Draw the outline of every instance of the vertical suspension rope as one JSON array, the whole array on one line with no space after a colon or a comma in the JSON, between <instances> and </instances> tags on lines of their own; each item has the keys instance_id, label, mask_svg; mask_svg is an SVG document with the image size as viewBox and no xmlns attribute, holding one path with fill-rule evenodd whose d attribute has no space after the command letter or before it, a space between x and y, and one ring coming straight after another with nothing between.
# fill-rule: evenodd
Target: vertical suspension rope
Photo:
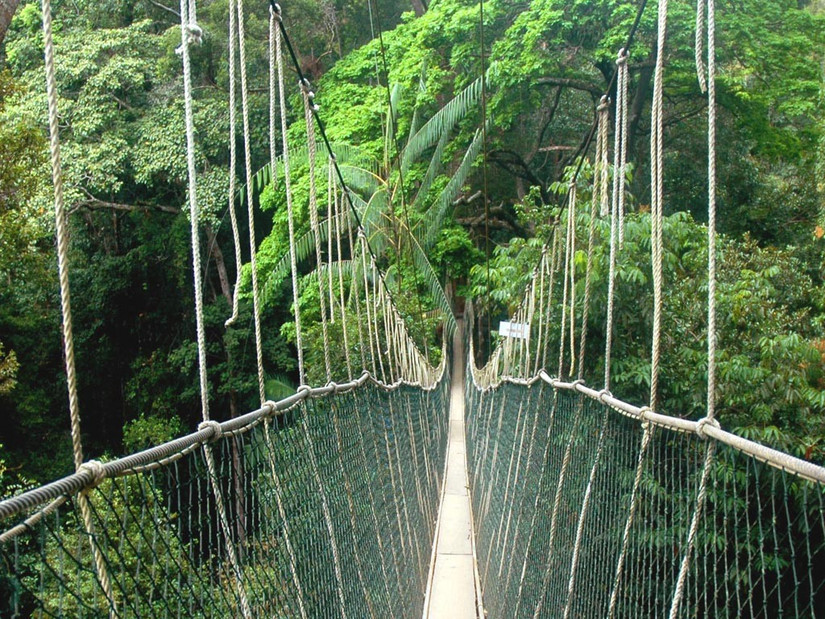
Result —
<instances>
[{"instance_id":1,"label":"vertical suspension rope","mask_svg":"<svg viewBox=\"0 0 825 619\"><path fill-rule=\"evenodd\" d=\"M194 1L181 0L180 5L182 42L180 48L183 60L185 120L191 239L192 243L196 322L202 413L203 420L202 427L211 426L214 432L213 439L220 435L220 425L210 420L208 404L208 390L206 370L204 321L203 313L201 265L199 235L199 212L197 198L193 109L193 100L191 86L191 66L189 54L189 45L200 40L202 33L199 27L190 18L190 14L194 16ZM206 442L203 446L210 484L215 500L228 557L233 573L244 619L252 617L243 581L243 576L232 539L231 532L220 488L218 484L214 459L210 445Z\"/></svg>"},{"instance_id":2,"label":"vertical suspension rope","mask_svg":"<svg viewBox=\"0 0 825 619\"><path fill-rule=\"evenodd\" d=\"M667 19L667 0L660 0L658 12L658 33L656 62L654 74L654 90L652 108L651 148L651 248L653 268L654 302L651 366L650 406L655 408L658 400L658 381L660 354L660 343L662 304L662 246L663 204L663 89L664 59Z\"/></svg>"},{"instance_id":3,"label":"vertical suspension rope","mask_svg":"<svg viewBox=\"0 0 825 619\"><path fill-rule=\"evenodd\" d=\"M289 248L296 334L296 344L298 360L299 380L301 384L306 384L306 375L304 363L301 322L300 315L300 295L295 244L295 234L294 213L292 201L291 176L289 160L289 150L286 111L282 42L282 36L280 28L276 28L275 41L280 111L284 184L286 197L288 217ZM272 18L278 22L282 19L280 13L270 8Z\"/></svg>"},{"instance_id":4,"label":"vertical suspension rope","mask_svg":"<svg viewBox=\"0 0 825 619\"><path fill-rule=\"evenodd\" d=\"M488 195L487 172L488 151L487 136L487 101L485 59L484 49L485 41L484 16L484 0L480 0L479 7L479 35L481 70L481 76L482 148L483 155L482 164L484 211L486 284L485 295L485 312L487 320L487 330L486 339L488 346L492 346L491 335L492 331L491 314L491 296L490 239L489 222L490 216Z\"/></svg>"},{"instance_id":5,"label":"vertical suspension rope","mask_svg":"<svg viewBox=\"0 0 825 619\"><path fill-rule=\"evenodd\" d=\"M716 156L716 93L715 74L716 70L715 57L715 0L707 0L708 30L708 161L708 373L707 418L715 419L716 363L716 345L717 341L716 320Z\"/></svg>"},{"instance_id":6,"label":"vertical suspension rope","mask_svg":"<svg viewBox=\"0 0 825 619\"><path fill-rule=\"evenodd\" d=\"M191 66L189 52L189 45L200 40L202 34L199 27L189 19L189 1L181 0L181 29L182 43L180 47L183 62L184 84L185 123L187 158L188 186L188 199L190 219L190 228L193 258L193 268L197 343L199 366L199 376L202 416L205 421L209 419L207 372L206 369L205 334L203 320L202 276L199 231L199 211L197 197L193 109L193 99L191 85Z\"/></svg>"},{"instance_id":7,"label":"vertical suspension rope","mask_svg":"<svg viewBox=\"0 0 825 619\"><path fill-rule=\"evenodd\" d=\"M562 307L561 330L559 353L558 376L563 379L567 323L567 316L568 300L571 296L570 287L572 287L571 268L574 269L575 223L575 203L576 187L575 183L571 183L569 187L568 211L563 278L564 276ZM570 346L573 350L572 332Z\"/></svg>"},{"instance_id":8,"label":"vertical suspension rope","mask_svg":"<svg viewBox=\"0 0 825 619\"><path fill-rule=\"evenodd\" d=\"M347 229L347 233L350 256L351 267L351 287L350 296L354 301L357 322L358 340L362 371L368 371L367 356L367 344L364 338L364 330L360 304L360 298L358 268L358 264L356 261L356 246L353 241L352 228L348 224Z\"/></svg>"},{"instance_id":9,"label":"vertical suspension rope","mask_svg":"<svg viewBox=\"0 0 825 619\"><path fill-rule=\"evenodd\" d=\"M584 379L584 365L589 315L589 308L592 284L592 270L595 244L596 218L600 208L606 208L606 188L607 178L605 172L607 141L607 131L609 112L608 98L603 96L597 109L598 118L596 164L594 170L588 239L587 259L585 275L585 283L582 316L582 322L579 346L579 361L577 379Z\"/></svg>"},{"instance_id":10,"label":"vertical suspension rope","mask_svg":"<svg viewBox=\"0 0 825 619\"><path fill-rule=\"evenodd\" d=\"M328 267L327 272L328 291L329 297L329 315L331 323L335 324L335 307L332 266L333 260L333 247L334 229L333 214L335 210L333 202L333 185L334 181L333 160L328 157L327 174L327 260Z\"/></svg>"},{"instance_id":11,"label":"vertical suspension rope","mask_svg":"<svg viewBox=\"0 0 825 619\"><path fill-rule=\"evenodd\" d=\"M229 32L228 41L229 51L228 55L229 67L229 149L230 153L229 174L228 207L233 237L233 244L236 272L236 276L233 291L231 316L225 321L225 327L231 326L238 319L242 259L239 229L235 209L237 151L236 144L236 62L235 53L237 42L237 32L235 6L234 0L229 1Z\"/></svg>"},{"instance_id":12,"label":"vertical suspension rope","mask_svg":"<svg viewBox=\"0 0 825 619\"><path fill-rule=\"evenodd\" d=\"M346 211L343 207L343 203L339 205L337 191L334 177L329 180L333 185L333 203L335 227L336 244L338 259L338 275L339 297L341 317L341 326L342 330L346 365L348 379L351 380L353 375L351 355L349 346L348 323L346 312L345 292L342 268L342 262L343 258L341 238L342 234L342 224L341 220ZM350 264L354 265L351 252L350 257L351 257Z\"/></svg>"},{"instance_id":13,"label":"vertical suspension rope","mask_svg":"<svg viewBox=\"0 0 825 619\"><path fill-rule=\"evenodd\" d=\"M322 262L322 253L320 235L321 231L318 220L317 188L316 183L316 163L317 147L314 122L312 111L316 105L314 101L314 94L310 89L309 83L305 81L301 83L307 136L309 169L309 210L311 226L315 244L320 311L321 317L324 358L326 378L327 382L332 380L326 304L326 293L321 272Z\"/></svg>"},{"instance_id":14,"label":"vertical suspension rope","mask_svg":"<svg viewBox=\"0 0 825 619\"><path fill-rule=\"evenodd\" d=\"M608 161L609 149L608 145L609 119L609 99L604 95L597 110L598 116L597 143L596 168L594 176L593 186L595 195L598 186L599 204L599 213L600 217L607 217L609 214L609 199L610 195L608 190L609 170Z\"/></svg>"},{"instance_id":15,"label":"vertical suspension rope","mask_svg":"<svg viewBox=\"0 0 825 619\"><path fill-rule=\"evenodd\" d=\"M619 214L624 197L624 180L625 166L622 158L623 146L627 124L625 120L626 110L627 77L626 70L628 57L627 50L624 48L619 51L617 59L617 95L615 117L614 144L614 165L613 188L610 229L610 245L606 331L604 380L604 389L610 391L611 361L613 334L613 314L615 295L616 264L620 231Z\"/></svg>"},{"instance_id":16,"label":"vertical suspension rope","mask_svg":"<svg viewBox=\"0 0 825 619\"><path fill-rule=\"evenodd\" d=\"M697 433L705 439L704 426L708 424L718 427L719 424L715 417L716 358L716 305L715 301L716 281L715 231L716 215L716 87L715 83L716 71L715 53L716 48L715 33L715 0L699 0L699 3L707 2L707 54L708 132L708 334L708 353L707 408L706 417L700 421ZM707 441L707 449L694 512L688 535L687 546L682 560L669 615L671 619L676 619L683 598L699 523L702 517L707 491L708 482L713 464L716 447L715 441Z\"/></svg>"},{"instance_id":17,"label":"vertical suspension rope","mask_svg":"<svg viewBox=\"0 0 825 619\"><path fill-rule=\"evenodd\" d=\"M80 416L74 348L68 258L68 243L67 216L64 205L58 119L58 96L56 83L52 29L52 13L50 0L42 0L42 22L44 42L44 57L48 106L51 167L54 192L54 205L57 245L58 271L60 292L65 369L66 373L74 464L76 472L84 466L80 422ZM110 617L117 616L117 607L104 557L96 540L90 502L86 490L77 495L85 532L88 536L92 552L95 572L107 601Z\"/></svg>"},{"instance_id":18,"label":"vertical suspension rope","mask_svg":"<svg viewBox=\"0 0 825 619\"><path fill-rule=\"evenodd\" d=\"M251 158L251 142L249 118L248 88L245 47L245 21L243 11L243 0L236 0L240 66L241 72L242 113L244 140L244 150L248 221L253 310L258 387L261 405L266 401L263 363L262 340L259 300L258 278L256 258L257 250L255 234L253 194L253 180Z\"/></svg>"}]
</instances>

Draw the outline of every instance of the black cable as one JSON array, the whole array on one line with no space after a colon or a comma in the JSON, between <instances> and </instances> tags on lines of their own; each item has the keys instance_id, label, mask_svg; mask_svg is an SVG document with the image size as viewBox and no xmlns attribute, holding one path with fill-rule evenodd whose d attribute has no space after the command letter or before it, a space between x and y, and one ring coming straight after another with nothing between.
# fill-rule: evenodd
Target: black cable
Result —
<instances>
[{"instance_id":1,"label":"black cable","mask_svg":"<svg viewBox=\"0 0 825 619\"><path fill-rule=\"evenodd\" d=\"M405 193L403 169L401 158L401 150L396 130L398 125L393 109L391 91L389 83L389 72L383 38L383 32L377 0L375 6L375 19L378 31L378 36L385 82L391 137L396 149L395 157L398 167L400 194L405 225L410 236L410 253L411 265L413 270L414 286L419 316L423 321L423 304L418 287L418 268L415 261L412 244L415 240L413 236ZM429 361L428 346L424 346L427 361ZM392 158L389 163L388 178L392 168ZM399 276L399 295L401 292L401 280ZM398 252L400 261L402 254L400 246ZM368 5L372 6L373 0L368 0ZM399 245L401 240L399 237Z\"/></svg>"},{"instance_id":2,"label":"black cable","mask_svg":"<svg viewBox=\"0 0 825 619\"><path fill-rule=\"evenodd\" d=\"M312 115L316 122L329 157L332 161L337 177L346 197L349 208L355 220L358 229L364 233L364 240L368 251L374 263L378 265L378 258L371 246L359 214L354 205L351 195L352 191L346 183L326 132L324 124L318 112L318 107L314 101L314 92L310 90L311 83L305 76L301 68L295 51L283 22L280 5L273 0L269 0L270 7L277 19L279 29L282 35L295 69L298 75L301 87L306 90L307 96L311 104L310 108ZM386 281L380 269L375 269L394 308L398 306Z\"/></svg>"},{"instance_id":3,"label":"black cable","mask_svg":"<svg viewBox=\"0 0 825 619\"><path fill-rule=\"evenodd\" d=\"M577 152L576 157L578 164L570 184L575 184L583 166L584 158L584 154L588 151L596 132L598 124L598 115L592 125L582 146ZM629 57L629 51L634 39L647 4L647 0L642 0L640 4L633 24L630 30L624 48L625 52ZM603 98L609 98L609 95L615 85L618 73L618 67L614 68ZM562 204L562 210L566 204L570 194L566 194L565 198Z\"/></svg>"},{"instance_id":4,"label":"black cable","mask_svg":"<svg viewBox=\"0 0 825 619\"><path fill-rule=\"evenodd\" d=\"M492 306L490 301L491 297L490 245L488 184L487 169L488 159L487 126L487 105L485 52L484 45L485 41L484 32L484 0L480 0L480 16L479 20L480 28L479 36L480 42L481 84L482 130L483 153L482 168L484 207L485 237L486 281L486 292L485 305L487 321L487 354L490 355L492 343L489 335L492 331L491 314Z\"/></svg>"}]
</instances>

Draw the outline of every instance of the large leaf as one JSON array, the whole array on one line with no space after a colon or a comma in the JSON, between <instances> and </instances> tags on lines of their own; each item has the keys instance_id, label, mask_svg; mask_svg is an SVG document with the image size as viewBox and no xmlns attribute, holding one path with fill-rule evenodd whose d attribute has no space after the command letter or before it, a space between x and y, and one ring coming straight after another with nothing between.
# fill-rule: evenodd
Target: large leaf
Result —
<instances>
[{"instance_id":1,"label":"large leaf","mask_svg":"<svg viewBox=\"0 0 825 619\"><path fill-rule=\"evenodd\" d=\"M415 235L423 247L428 248L434 244L442 227L443 221L466 180L478 156L483 144L483 134L482 130L477 130L469 147L465 153L461 163L445 187L428 210L423 219L415 229Z\"/></svg>"},{"instance_id":2,"label":"large leaf","mask_svg":"<svg viewBox=\"0 0 825 619\"><path fill-rule=\"evenodd\" d=\"M416 195L413 201L413 208L420 208L426 200L430 189L435 178L440 172L443 166L442 161L443 154L449 139L449 133L445 132L440 138L429 164L428 169L423 179Z\"/></svg>"},{"instance_id":3,"label":"large leaf","mask_svg":"<svg viewBox=\"0 0 825 619\"><path fill-rule=\"evenodd\" d=\"M453 333L456 324L452 309L437 275L425 253L421 246L412 235L406 234L405 240L408 246L412 248L410 252L418 274L422 276L437 306L444 315L448 335ZM377 235L379 237L384 237L384 243L389 242L385 230L381 230Z\"/></svg>"},{"instance_id":4,"label":"large leaf","mask_svg":"<svg viewBox=\"0 0 825 619\"><path fill-rule=\"evenodd\" d=\"M474 108L480 97L482 83L481 78L477 78L460 93L450 101L431 118L422 127L407 143L402 158L402 171L406 172L412 164L424 151L437 143L444 133L449 133L458 122L466 116L470 109Z\"/></svg>"},{"instance_id":5,"label":"large leaf","mask_svg":"<svg viewBox=\"0 0 825 619\"><path fill-rule=\"evenodd\" d=\"M272 271L265 281L261 291L261 302L265 305L270 301L275 289L291 271L290 253L286 251L276 263ZM295 246L296 262L299 264L314 257L315 249L315 237L313 231L309 230L296 239ZM354 223L354 219L348 211L336 216L337 223L333 223L333 226L340 226L343 235ZM329 219L325 219L319 226L319 238L322 243L328 239Z\"/></svg>"}]
</instances>

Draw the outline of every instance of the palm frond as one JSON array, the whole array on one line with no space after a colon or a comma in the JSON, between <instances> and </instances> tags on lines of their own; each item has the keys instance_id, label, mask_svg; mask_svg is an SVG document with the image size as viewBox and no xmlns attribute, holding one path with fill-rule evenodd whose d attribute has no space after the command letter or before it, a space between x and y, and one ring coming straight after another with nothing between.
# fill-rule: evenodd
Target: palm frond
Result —
<instances>
[{"instance_id":1,"label":"palm frond","mask_svg":"<svg viewBox=\"0 0 825 619\"><path fill-rule=\"evenodd\" d=\"M437 275L420 244L413 236L408 234L407 241L412 248L411 255L417 271L423 278L439 310L444 313L445 325L450 335L456 327L455 318L452 309ZM396 281L394 274L389 271L384 274L388 285ZM386 230L380 230L377 234L382 237L388 242Z\"/></svg>"},{"instance_id":2,"label":"palm frond","mask_svg":"<svg viewBox=\"0 0 825 619\"><path fill-rule=\"evenodd\" d=\"M351 183L360 189L370 191L376 183L376 179L380 180L378 173L378 165L373 158L358 147L342 143L335 143L331 146L347 183ZM253 196L257 198L266 186L272 183L273 177L269 162L254 174L252 178ZM290 148L289 157L291 165L306 162L309 155L306 143ZM239 184L237 191L237 199L241 207L246 205L246 184ZM323 151L319 150L316 157L316 163L320 166L326 164L327 156ZM281 155L276 158L276 178L283 165L284 157Z\"/></svg>"},{"instance_id":3,"label":"palm frond","mask_svg":"<svg viewBox=\"0 0 825 619\"><path fill-rule=\"evenodd\" d=\"M475 132L473 140L465 153L461 163L445 187L428 210L423 219L415 229L415 235L423 247L429 248L436 240L444 219L467 178L480 152L483 141L483 134L480 129Z\"/></svg>"},{"instance_id":4,"label":"palm frond","mask_svg":"<svg viewBox=\"0 0 825 619\"><path fill-rule=\"evenodd\" d=\"M263 305L268 304L276 288L285 277L290 273L291 267L290 255L287 250L278 260L261 288L261 301ZM315 237L313 231L309 230L296 239L295 244L296 261L300 263L314 257L315 247ZM343 234L355 222L348 211L336 216L339 223L333 225L333 227L340 225ZM330 226L328 224L329 220L325 219L319 227L319 235L321 243L326 242Z\"/></svg>"},{"instance_id":5,"label":"palm frond","mask_svg":"<svg viewBox=\"0 0 825 619\"><path fill-rule=\"evenodd\" d=\"M413 249L411 255L419 273L423 276L438 309L443 313L447 338L451 337L456 327L455 317L450 303L435 271L432 266L423 249L414 236L410 235L407 237Z\"/></svg>"},{"instance_id":6,"label":"palm frond","mask_svg":"<svg viewBox=\"0 0 825 619\"><path fill-rule=\"evenodd\" d=\"M415 105L411 121L409 134L407 140L407 145L411 140L418 131L420 127L420 109L418 105ZM428 63L426 57L422 63L417 92L422 93L426 92L426 72Z\"/></svg>"},{"instance_id":7,"label":"palm frond","mask_svg":"<svg viewBox=\"0 0 825 619\"><path fill-rule=\"evenodd\" d=\"M413 201L413 208L420 208L425 200L435 178L440 172L443 166L442 159L449 137L449 132L444 132L440 138L429 164L427 171L424 177Z\"/></svg>"},{"instance_id":8,"label":"palm frond","mask_svg":"<svg viewBox=\"0 0 825 619\"><path fill-rule=\"evenodd\" d=\"M476 104L481 94L481 77L475 80L437 112L432 118L427 121L407 143L402 158L402 171L406 172L410 166L422 153L440 140L443 133L449 133L453 128Z\"/></svg>"},{"instance_id":9,"label":"palm frond","mask_svg":"<svg viewBox=\"0 0 825 619\"><path fill-rule=\"evenodd\" d=\"M288 378L283 375L273 375L267 377L265 381L265 390L266 396L269 400L276 401L290 396L295 393L296 389Z\"/></svg>"}]
</instances>

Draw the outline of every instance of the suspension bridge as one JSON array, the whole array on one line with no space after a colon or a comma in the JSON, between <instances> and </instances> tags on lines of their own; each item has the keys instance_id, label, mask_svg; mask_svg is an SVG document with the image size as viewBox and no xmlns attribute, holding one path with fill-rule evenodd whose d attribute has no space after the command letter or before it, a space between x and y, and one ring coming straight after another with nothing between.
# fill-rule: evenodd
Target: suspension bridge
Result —
<instances>
[{"instance_id":1,"label":"suspension bridge","mask_svg":"<svg viewBox=\"0 0 825 619\"><path fill-rule=\"evenodd\" d=\"M573 176L564 213L536 266L512 325L482 367L477 366L471 301L460 321L447 311L441 355L432 355L413 341L370 243L370 209L349 186L327 138L312 89L301 73L278 4L270 11L270 161L266 181L283 193L289 213L289 255L301 388L278 402L265 399L253 216L255 180L251 170L243 2L230 1L230 149L235 170L236 70L239 66L246 184L240 194L248 208L260 408L224 422L211 418L204 354L197 191L189 50L201 37L194 0L181 0L181 36L196 307L203 421L195 432L144 451L109 461L84 460L75 380L50 2L43 0L43 20L59 262L75 473L0 502L0 610L12 617L686 617L825 617L825 468L730 433L715 418L714 250L715 182L709 184L708 408L705 417L691 421L656 410L661 319L662 62L668 3L659 0L659 54L653 100L651 240L655 299L650 402L640 408L610 392L610 348L616 255L621 249L627 130L627 43L617 57L612 191L608 171L610 101L603 98L592 134L596 147L592 200L582 209ZM609 221L610 265L604 383L596 389L584 383L595 223ZM315 368L305 368L299 297L301 285L317 287L323 357ZM307 148L290 150L286 118L285 60L293 60L300 77ZM310 231L302 238L296 232L289 154L301 153L308 170ZM707 24L707 63L698 63L709 92L709 178L714 179L714 6L700 2ZM588 255L583 298L576 298L576 242ZM317 268L299 283L297 247L304 242ZM234 184L228 193L239 265L241 261ZM579 211L590 212L588 230L578 230Z\"/></svg>"}]
</instances>

